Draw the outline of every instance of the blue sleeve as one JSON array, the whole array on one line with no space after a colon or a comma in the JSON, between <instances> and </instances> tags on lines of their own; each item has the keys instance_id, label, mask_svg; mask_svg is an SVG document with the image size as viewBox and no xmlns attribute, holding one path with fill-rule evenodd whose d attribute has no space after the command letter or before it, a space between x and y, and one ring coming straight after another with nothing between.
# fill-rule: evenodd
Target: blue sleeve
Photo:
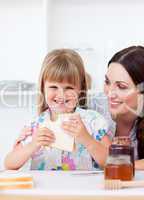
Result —
<instances>
[{"instance_id":1,"label":"blue sleeve","mask_svg":"<svg viewBox=\"0 0 144 200\"><path fill-rule=\"evenodd\" d=\"M93 138L100 141L107 133L108 129L108 124L106 120L105 121L104 117L99 114L97 114L97 116L91 120L91 124L92 136Z\"/></svg>"}]
</instances>

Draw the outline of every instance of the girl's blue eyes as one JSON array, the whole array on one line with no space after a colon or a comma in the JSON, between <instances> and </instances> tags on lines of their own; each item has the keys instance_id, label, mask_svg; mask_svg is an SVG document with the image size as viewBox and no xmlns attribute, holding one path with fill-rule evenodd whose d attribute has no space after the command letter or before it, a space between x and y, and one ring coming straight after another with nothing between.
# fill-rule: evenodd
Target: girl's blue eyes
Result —
<instances>
[{"instance_id":1,"label":"girl's blue eyes","mask_svg":"<svg viewBox=\"0 0 144 200\"><path fill-rule=\"evenodd\" d=\"M55 86L49 86L49 88L57 89L57 87Z\"/></svg>"},{"instance_id":2,"label":"girl's blue eyes","mask_svg":"<svg viewBox=\"0 0 144 200\"><path fill-rule=\"evenodd\" d=\"M72 87L67 87L64 89L74 90L74 88Z\"/></svg>"},{"instance_id":3,"label":"girl's blue eyes","mask_svg":"<svg viewBox=\"0 0 144 200\"><path fill-rule=\"evenodd\" d=\"M68 86L68 87L63 88L66 90L74 90L74 88ZM56 86L49 86L49 88L54 89L58 89L58 87Z\"/></svg>"}]
</instances>

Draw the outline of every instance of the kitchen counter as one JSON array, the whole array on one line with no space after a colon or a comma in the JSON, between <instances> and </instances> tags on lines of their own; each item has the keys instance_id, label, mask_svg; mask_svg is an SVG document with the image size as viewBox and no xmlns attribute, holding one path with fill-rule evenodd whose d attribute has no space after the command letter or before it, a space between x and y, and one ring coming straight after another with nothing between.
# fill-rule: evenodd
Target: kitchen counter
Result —
<instances>
[{"instance_id":1,"label":"kitchen counter","mask_svg":"<svg viewBox=\"0 0 144 200\"><path fill-rule=\"evenodd\" d=\"M133 200L135 199L140 200L144 200L144 188L136 188L122 189L115 191L109 191L104 189L103 184L104 177L103 173L93 174L81 174L77 171L73 172L57 171L29 171L33 175L34 183L34 189L12 190L6 190L0 191L0 200L32 200L30 199L37 200L47 200L45 199L54 200L74 200L72 199L81 200L103 200L105 199L110 200L114 199L119 200ZM144 171L137 171L136 173L135 180L140 180L144 179Z\"/></svg>"}]
</instances>

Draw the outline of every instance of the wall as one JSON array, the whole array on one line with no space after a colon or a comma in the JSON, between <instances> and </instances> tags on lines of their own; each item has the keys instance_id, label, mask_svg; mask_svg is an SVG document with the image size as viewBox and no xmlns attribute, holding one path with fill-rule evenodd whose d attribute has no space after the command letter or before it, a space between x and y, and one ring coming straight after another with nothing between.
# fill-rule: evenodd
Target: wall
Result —
<instances>
[{"instance_id":1,"label":"wall","mask_svg":"<svg viewBox=\"0 0 144 200\"><path fill-rule=\"evenodd\" d=\"M94 82L94 87L98 90L102 90L103 80L104 75L108 61L113 54L113 53L122 48L135 44L144 44L144 38L143 40L144 30L143 22L144 16L143 10L144 8L144 1L138 0L139 1L131 0L123 0L119 1L111 0L73 0L69 1L65 0L52 0L51 11L51 22L49 30L49 47L52 48L67 47L76 49L82 56L85 62L86 67L88 72L92 75ZM49 11L48 14L49 17Z\"/></svg>"},{"instance_id":2,"label":"wall","mask_svg":"<svg viewBox=\"0 0 144 200\"><path fill-rule=\"evenodd\" d=\"M5 80L24 80L32 82L37 82L38 76L42 61L45 55L47 50L46 37L47 32L46 25L47 20L45 16L45 11L47 3L41 0L0 0L0 71L0 81ZM20 133L22 127L30 121L34 115L31 105L19 105L15 104L17 101L18 97L12 94L10 97L6 96L7 100L10 104L15 105L14 109L7 106L4 106L1 101L1 94L0 97L0 138L1 136L0 145L0 169L3 168L3 159L6 153L10 151L16 138Z\"/></svg>"},{"instance_id":3,"label":"wall","mask_svg":"<svg viewBox=\"0 0 144 200\"><path fill-rule=\"evenodd\" d=\"M42 61L44 57L46 50L46 37L44 4L42 0L1 0L0 3L0 45L0 65L1 71L0 76L0 80L26 80L32 82L37 82L37 80Z\"/></svg>"},{"instance_id":4,"label":"wall","mask_svg":"<svg viewBox=\"0 0 144 200\"><path fill-rule=\"evenodd\" d=\"M20 134L22 129L25 125L30 125L30 122L35 118L36 114L36 92L26 92L25 90L25 93L18 93L14 95L6 94L0 98L0 169L2 168L3 170L3 160L5 156L12 148L16 139Z\"/></svg>"},{"instance_id":5,"label":"wall","mask_svg":"<svg viewBox=\"0 0 144 200\"><path fill-rule=\"evenodd\" d=\"M1 108L0 111L0 117L1 121L0 126L0 138L1 136L0 143L0 169L2 168L3 170L3 160L6 154L10 151L11 151L14 144L15 139L18 137L21 131L21 130L25 124L29 124L28 123L32 117L33 116L31 111L27 109L24 108L18 109Z\"/></svg>"},{"instance_id":6,"label":"wall","mask_svg":"<svg viewBox=\"0 0 144 200\"><path fill-rule=\"evenodd\" d=\"M38 76L42 61L47 51L56 48L63 47L74 48L82 55L88 72L92 75L94 82L93 86L98 90L102 90L103 79L106 68L107 62L114 52L124 47L134 44L143 44L143 37L144 33L143 20L144 16L143 12L144 4L143 0L123 0L119 1L111 0L108 1L104 0L41 0L0 0L0 31L1 35L0 40L0 64L2 71L0 74L0 80L9 79L24 79L30 81L37 82Z\"/></svg>"}]
</instances>

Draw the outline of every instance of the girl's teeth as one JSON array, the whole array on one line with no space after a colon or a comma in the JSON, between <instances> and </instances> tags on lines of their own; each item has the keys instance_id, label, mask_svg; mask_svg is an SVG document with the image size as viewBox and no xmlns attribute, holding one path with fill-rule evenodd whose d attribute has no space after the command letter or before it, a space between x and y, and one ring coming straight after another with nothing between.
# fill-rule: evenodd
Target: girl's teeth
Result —
<instances>
[{"instance_id":1,"label":"girl's teeth","mask_svg":"<svg viewBox=\"0 0 144 200\"><path fill-rule=\"evenodd\" d=\"M55 102L59 104L63 104L68 102L68 100L64 101L56 101L55 99Z\"/></svg>"}]
</instances>

